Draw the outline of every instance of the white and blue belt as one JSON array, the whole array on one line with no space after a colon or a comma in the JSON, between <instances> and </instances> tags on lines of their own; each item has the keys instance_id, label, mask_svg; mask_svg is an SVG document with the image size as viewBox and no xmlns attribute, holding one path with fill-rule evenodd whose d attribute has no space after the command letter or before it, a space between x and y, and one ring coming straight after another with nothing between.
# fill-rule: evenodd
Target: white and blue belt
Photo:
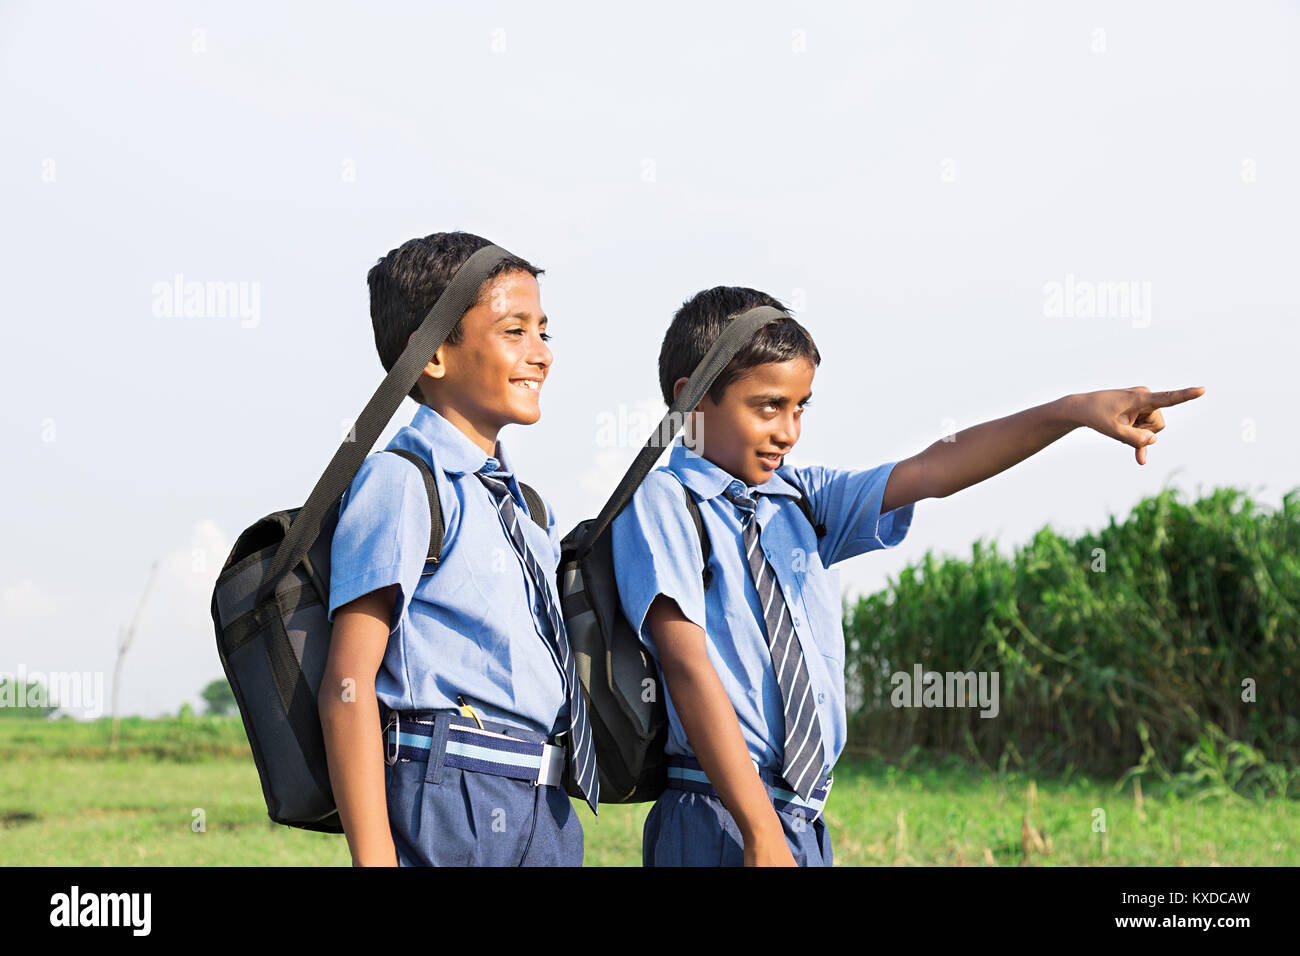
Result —
<instances>
[{"instance_id":1,"label":"white and blue belt","mask_svg":"<svg viewBox=\"0 0 1300 956\"><path fill-rule=\"evenodd\" d=\"M401 761L428 761L431 755L438 722L447 723L446 735L441 760L444 766L529 781L540 786L561 786L565 766L566 750L563 745L540 740L529 740L488 729L474 717L440 715L431 712L389 711L385 732L385 761L391 765Z\"/></svg>"},{"instance_id":2,"label":"white and blue belt","mask_svg":"<svg viewBox=\"0 0 1300 956\"><path fill-rule=\"evenodd\" d=\"M804 800L788 785L780 775L763 770L755 765L760 777L771 797L776 810L813 822L820 817L833 782L833 777L828 774L822 774L808 799ZM699 763L693 758L682 755L670 755L667 772L669 788L685 790L718 796Z\"/></svg>"}]
</instances>

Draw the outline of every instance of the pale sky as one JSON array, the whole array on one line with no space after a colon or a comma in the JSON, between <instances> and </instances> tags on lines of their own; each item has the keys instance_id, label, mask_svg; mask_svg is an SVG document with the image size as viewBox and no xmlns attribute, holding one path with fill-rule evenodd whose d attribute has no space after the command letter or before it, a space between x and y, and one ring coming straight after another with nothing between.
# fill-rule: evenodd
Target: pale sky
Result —
<instances>
[{"instance_id":1,"label":"pale sky","mask_svg":"<svg viewBox=\"0 0 1300 956\"><path fill-rule=\"evenodd\" d=\"M501 433L521 476L548 497L564 530L596 512L659 413L656 358L670 316L685 298L713 284L753 285L793 305L824 356L792 463L864 468L913 455L946 434L1072 393L1104 388L1206 386L1204 398L1166 412L1167 428L1141 468L1129 447L1080 429L1015 468L946 499L921 501L905 542L839 565L847 594L872 592L927 551L962 556L982 536L1009 552L1046 524L1070 536L1102 525L1168 484L1190 498L1219 486L1242 487L1270 507L1300 483L1293 387L1300 317L1298 10L1290 3L697 4L585 5L565 14L527 3L140 3L123 5L12 2L0 7L2 272L9 305L0 352L0 425L8 458L0 514L0 672L92 672L110 686L119 630L132 616L155 559L163 562L122 674L124 713L170 713L221 673L208 606L215 576L238 532L267 512L300 505L382 374L370 330L365 274L378 257L412 237L459 228L481 234L547 269L540 283L555 356L537 425ZM185 281L244 284L248 310L191 318L159 301L157 287ZM598 445L601 421L642 422L617 448ZM1133 298L1085 302L1105 282ZM1065 289L1085 314L1053 307ZM380 441L411 419L408 400Z\"/></svg>"}]
</instances>

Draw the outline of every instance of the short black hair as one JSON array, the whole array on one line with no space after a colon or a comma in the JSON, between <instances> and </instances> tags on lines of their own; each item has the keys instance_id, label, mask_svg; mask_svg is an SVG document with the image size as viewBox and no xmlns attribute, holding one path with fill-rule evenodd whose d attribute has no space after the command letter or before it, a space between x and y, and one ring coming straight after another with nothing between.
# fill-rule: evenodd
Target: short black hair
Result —
<instances>
[{"instance_id":1,"label":"short black hair","mask_svg":"<svg viewBox=\"0 0 1300 956\"><path fill-rule=\"evenodd\" d=\"M708 393L714 404L720 403L727 387L749 369L769 362L785 362L802 356L818 366L821 356L809 332L791 316L783 304L761 291L742 287L717 286L700 292L685 302L675 315L663 340L659 360L659 379L665 403L672 407L674 401L673 386L679 378L689 377L730 321L752 308L768 305L786 313L787 317L763 327L718 375Z\"/></svg>"},{"instance_id":2,"label":"short black hair","mask_svg":"<svg viewBox=\"0 0 1300 956\"><path fill-rule=\"evenodd\" d=\"M464 232L443 232L409 240L379 259L366 276L370 293L370 311L376 347L384 370L390 371L410 339L462 264L475 252L493 243L483 237ZM518 271L537 276L545 271L512 254L500 262L483 282L470 308L480 304L484 292L495 278L505 273ZM458 322L445 342L459 345L463 336L462 323ZM424 402L417 383L408 394L418 403Z\"/></svg>"}]
</instances>

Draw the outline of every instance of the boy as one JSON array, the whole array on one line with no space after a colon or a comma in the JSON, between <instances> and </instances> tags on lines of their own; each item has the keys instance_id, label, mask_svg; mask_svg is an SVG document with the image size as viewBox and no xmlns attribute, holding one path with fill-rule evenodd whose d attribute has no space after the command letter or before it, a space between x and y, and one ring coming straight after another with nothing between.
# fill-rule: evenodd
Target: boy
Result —
<instances>
[{"instance_id":1,"label":"boy","mask_svg":"<svg viewBox=\"0 0 1300 956\"><path fill-rule=\"evenodd\" d=\"M646 817L642 862L651 865L832 865L833 853L821 810L830 787L829 773L845 744L844 647L838 574L829 567L854 555L899 544L910 527L916 500L947 496L1013 466L1082 424L1136 447L1138 464L1164 424L1159 408L1200 396L1202 389L1153 394L1142 388L1075 395L958 433L955 441L939 441L914 457L863 471L782 464L797 441L819 354L808 332L791 317L764 327L724 370L688 420L686 440L672 447L667 465L650 474L612 526L615 568L623 611L658 664L669 713L669 787ZM659 360L661 390L669 405L728 321L751 308L781 304L753 289L718 287L699 293L679 309L664 339ZM684 504L683 491L695 497L710 544L711 583L705 588L700 538ZM811 503L812 523L800 507L801 494Z\"/></svg>"},{"instance_id":2,"label":"boy","mask_svg":"<svg viewBox=\"0 0 1300 956\"><path fill-rule=\"evenodd\" d=\"M445 529L440 562L426 568L432 517L421 470L395 453L368 455L344 498L332 544L330 596L331 646L319 698L330 778L354 865L581 865L583 831L560 781L567 761L578 780L594 781L594 758L583 745L588 725L553 587L560 542L549 506L545 532L532 519L497 432L508 423L531 424L540 418L539 393L552 362L536 277L543 270L510 256L488 276L463 318L432 358L411 394L421 407L386 447L415 453L432 469ZM368 274L375 340L383 366L389 369L462 263L489 241L455 231L411 240L381 259ZM591 763L588 772L573 764L581 758ZM596 802L594 782L586 796Z\"/></svg>"}]
</instances>

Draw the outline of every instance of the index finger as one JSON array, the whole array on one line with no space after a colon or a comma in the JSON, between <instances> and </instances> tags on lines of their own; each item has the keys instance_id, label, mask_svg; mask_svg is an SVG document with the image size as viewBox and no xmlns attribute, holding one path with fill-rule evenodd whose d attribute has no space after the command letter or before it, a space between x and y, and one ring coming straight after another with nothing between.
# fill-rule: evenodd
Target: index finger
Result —
<instances>
[{"instance_id":1,"label":"index finger","mask_svg":"<svg viewBox=\"0 0 1300 956\"><path fill-rule=\"evenodd\" d=\"M1178 404L1200 397L1205 391L1205 387L1192 387L1184 389L1152 393L1149 402L1150 407L1167 407Z\"/></svg>"}]
</instances>

